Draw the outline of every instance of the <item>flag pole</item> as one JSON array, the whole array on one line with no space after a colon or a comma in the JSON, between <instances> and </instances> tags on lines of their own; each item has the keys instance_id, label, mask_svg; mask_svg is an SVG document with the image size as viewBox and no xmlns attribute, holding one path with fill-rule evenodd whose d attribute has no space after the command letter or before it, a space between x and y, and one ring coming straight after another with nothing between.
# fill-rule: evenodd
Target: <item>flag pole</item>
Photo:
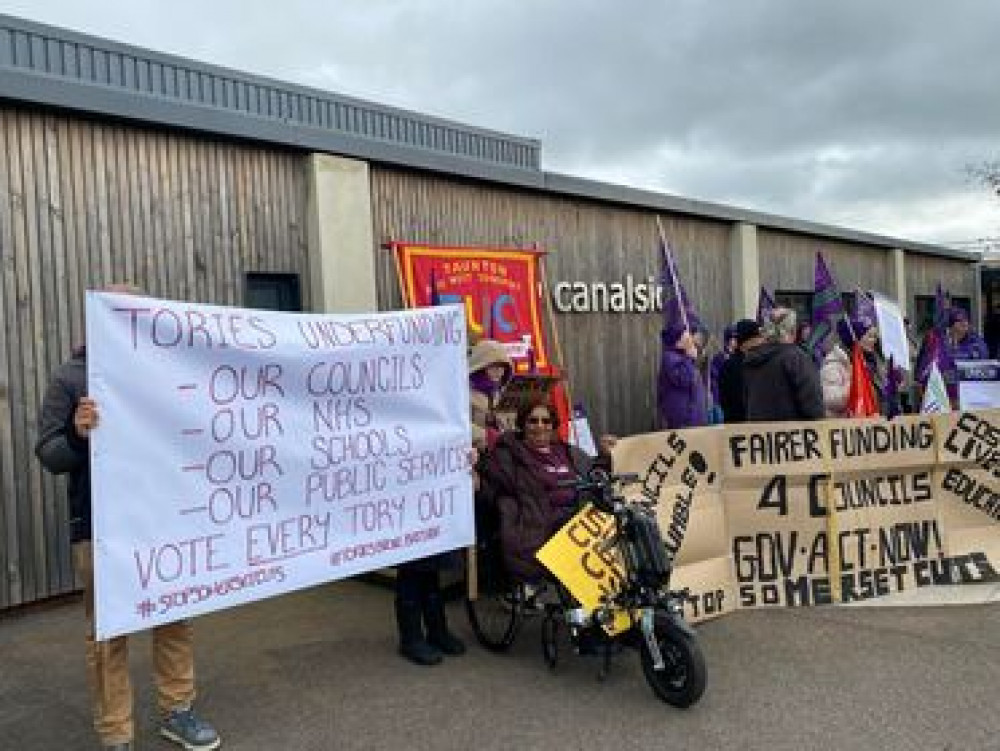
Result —
<instances>
[{"instance_id":1,"label":"flag pole","mask_svg":"<svg viewBox=\"0 0 1000 751\"><path fill-rule=\"evenodd\" d=\"M662 253L672 276L672 282L674 289L674 296L677 301L685 331L691 332L683 299L680 292L678 275L676 269L673 264L672 254L669 250L668 242L659 216L657 214L656 221L661 241Z\"/></svg>"}]
</instances>

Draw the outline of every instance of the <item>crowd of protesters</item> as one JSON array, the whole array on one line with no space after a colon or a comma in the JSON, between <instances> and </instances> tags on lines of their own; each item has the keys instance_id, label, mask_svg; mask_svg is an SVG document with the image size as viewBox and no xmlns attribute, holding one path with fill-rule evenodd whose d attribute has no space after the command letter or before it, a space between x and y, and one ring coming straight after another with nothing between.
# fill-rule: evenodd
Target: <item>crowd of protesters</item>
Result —
<instances>
[{"instance_id":1,"label":"crowd of protesters","mask_svg":"<svg viewBox=\"0 0 1000 751\"><path fill-rule=\"evenodd\" d=\"M769 307L756 319L742 319L723 329L720 350L709 357L707 333L689 312L666 320L661 331L662 352L657 384L658 427L680 429L719 423L797 421L879 414L891 417L920 402L905 398L902 370L883 359L878 346L879 330L871 315L842 315L826 338L818 339L810 322L800 322L791 308ZM498 397L515 372L506 347L495 340L474 340L469 350L470 422L476 492L477 536L485 525L494 527L506 570L530 586L545 577L534 554L575 511L575 493L568 481L585 474L596 463L609 467L615 436L601 436L597 458L560 438L561 416L550 394L539 394L519 405L512 425L502 426L497 418ZM85 348L80 348L53 377L42 404L36 453L47 470L68 475L74 561L85 588L87 668L93 693L94 724L104 748L132 749L133 737L132 695L125 637L98 642L94 632L89 436L100 425L100 407L88 397ZM462 564L454 551L397 566L395 608L401 656L414 663L429 666L465 652L465 645L448 629L440 572ZM194 711L195 687L191 624L183 621L154 628L152 639L161 735L189 750L217 748L222 742L214 727ZM916 386L927 382L929 365L989 357L985 341L971 330L968 315L960 308L943 309L924 339L913 370ZM859 378L872 396L865 410L858 412ZM136 288L115 286L108 291L136 294ZM950 371L944 382L954 387L956 376Z\"/></svg>"},{"instance_id":2,"label":"crowd of protesters","mask_svg":"<svg viewBox=\"0 0 1000 751\"><path fill-rule=\"evenodd\" d=\"M884 359L879 347L878 323L868 314L842 315L826 338L814 342L812 322L798 321L794 309L775 307L765 310L760 320L742 319L722 330L722 345L709 360L699 342L705 342L704 330L695 335L681 324L669 322L661 330L663 348L657 384L658 428L679 429L719 423L768 422L880 415L888 417L919 410L931 360L949 365L940 366L952 408L957 408L957 375L953 361L988 359L989 351L986 341L971 329L968 313L959 307L948 307L940 316L941 325L929 327L922 340L909 373ZM869 383L874 402L862 415L851 401L859 386L854 382L859 373ZM907 336L913 336L907 320ZM699 366L708 360L708 368Z\"/></svg>"}]
</instances>

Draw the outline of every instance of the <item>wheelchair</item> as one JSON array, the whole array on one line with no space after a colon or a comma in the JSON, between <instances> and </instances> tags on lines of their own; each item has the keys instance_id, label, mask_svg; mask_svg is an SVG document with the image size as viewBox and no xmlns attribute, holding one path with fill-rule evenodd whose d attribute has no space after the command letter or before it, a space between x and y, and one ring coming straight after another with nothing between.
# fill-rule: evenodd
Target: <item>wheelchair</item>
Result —
<instances>
[{"instance_id":1,"label":"wheelchair","mask_svg":"<svg viewBox=\"0 0 1000 751\"><path fill-rule=\"evenodd\" d=\"M526 619L541 617L541 645L544 661L553 670L558 663L563 628L567 629L568 641L577 654L596 654L601 660L597 679L602 680L609 674L613 656L628 647L638 649L644 677L658 699L683 709L697 702L705 691L707 671L704 658L692 628L684 621L682 604L687 592L669 590L671 564L666 555L655 518L647 504L625 500L615 489L623 482L634 481L631 476L613 476L602 470L593 470L588 477L576 481L576 488L600 511L614 516L616 533L608 546L617 548L626 578L620 591L589 612L578 604L566 588L553 577L547 577L538 587L514 580L504 569L498 520L491 511L477 509L477 538L475 562L479 591L466 599L467 616L478 643L491 652L505 652L513 645ZM629 627L613 634L604 628L624 613Z\"/></svg>"}]
</instances>

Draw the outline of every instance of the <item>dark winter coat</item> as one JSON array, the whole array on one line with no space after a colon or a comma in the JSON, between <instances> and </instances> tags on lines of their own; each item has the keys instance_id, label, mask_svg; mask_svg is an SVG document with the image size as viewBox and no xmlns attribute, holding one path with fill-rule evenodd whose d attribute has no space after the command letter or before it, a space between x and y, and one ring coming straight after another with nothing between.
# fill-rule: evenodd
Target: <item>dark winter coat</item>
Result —
<instances>
[{"instance_id":1,"label":"dark winter coat","mask_svg":"<svg viewBox=\"0 0 1000 751\"><path fill-rule=\"evenodd\" d=\"M482 495L499 510L501 543L504 562L509 574L519 581L537 581L545 575L545 568L535 558L536 552L566 520L566 512L553 507L541 480L535 472L536 464L529 455L530 450L516 432L507 432L500 437L489 453L483 468ZM595 463L610 464L606 456L594 460L574 446L563 444L568 454L571 467L578 477L585 475Z\"/></svg>"},{"instance_id":2,"label":"dark winter coat","mask_svg":"<svg viewBox=\"0 0 1000 751\"><path fill-rule=\"evenodd\" d=\"M812 359L796 345L785 343L767 343L749 350L745 355L742 369L743 373L747 420L753 422L784 421L820 419L824 417L824 405L819 373Z\"/></svg>"},{"instance_id":3,"label":"dark winter coat","mask_svg":"<svg viewBox=\"0 0 1000 751\"><path fill-rule=\"evenodd\" d=\"M71 359L62 365L52 376L42 403L35 452L44 467L53 474L69 474L68 496L70 515L70 534L72 543L91 539L92 529L90 469L88 440L79 437L72 422L78 401L87 394L86 365L86 349L80 348Z\"/></svg>"},{"instance_id":4,"label":"dark winter coat","mask_svg":"<svg viewBox=\"0 0 1000 751\"><path fill-rule=\"evenodd\" d=\"M718 379L719 403L723 413L723 419L725 423L737 423L746 422L747 409L743 373L743 365L744 355L743 351L737 351L724 362L721 368Z\"/></svg>"}]
</instances>

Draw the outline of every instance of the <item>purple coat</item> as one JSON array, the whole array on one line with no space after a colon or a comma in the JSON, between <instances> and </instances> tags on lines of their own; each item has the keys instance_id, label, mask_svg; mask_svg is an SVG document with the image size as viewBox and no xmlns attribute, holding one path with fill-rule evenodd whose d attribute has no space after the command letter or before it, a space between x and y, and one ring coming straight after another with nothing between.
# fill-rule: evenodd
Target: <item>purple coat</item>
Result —
<instances>
[{"instance_id":1,"label":"purple coat","mask_svg":"<svg viewBox=\"0 0 1000 751\"><path fill-rule=\"evenodd\" d=\"M657 400L660 428L676 429L706 425L708 416L705 387L695 362L677 349L665 349L662 356L658 378Z\"/></svg>"},{"instance_id":2,"label":"purple coat","mask_svg":"<svg viewBox=\"0 0 1000 751\"><path fill-rule=\"evenodd\" d=\"M989 359L989 349L987 344L984 339L977 334L970 331L963 340L957 343L952 343L949 338L950 353L953 359L960 360L970 360Z\"/></svg>"}]
</instances>

